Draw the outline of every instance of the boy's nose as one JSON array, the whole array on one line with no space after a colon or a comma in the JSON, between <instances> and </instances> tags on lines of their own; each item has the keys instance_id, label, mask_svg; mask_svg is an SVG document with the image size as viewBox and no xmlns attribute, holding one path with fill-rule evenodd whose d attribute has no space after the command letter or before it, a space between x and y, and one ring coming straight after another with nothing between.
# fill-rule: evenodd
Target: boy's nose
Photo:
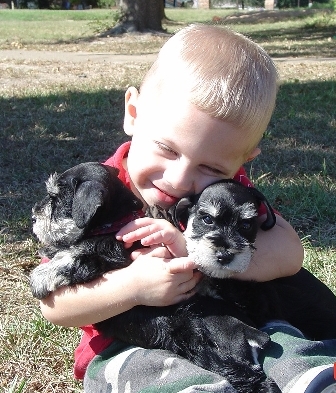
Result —
<instances>
[{"instance_id":1,"label":"boy's nose","mask_svg":"<svg viewBox=\"0 0 336 393\"><path fill-rule=\"evenodd\" d=\"M187 194L193 193L193 183L194 183L192 171L186 166L182 165L178 165L178 162L175 163L168 166L165 171L163 176L165 181L174 189L184 193L189 193Z\"/></svg>"}]
</instances>

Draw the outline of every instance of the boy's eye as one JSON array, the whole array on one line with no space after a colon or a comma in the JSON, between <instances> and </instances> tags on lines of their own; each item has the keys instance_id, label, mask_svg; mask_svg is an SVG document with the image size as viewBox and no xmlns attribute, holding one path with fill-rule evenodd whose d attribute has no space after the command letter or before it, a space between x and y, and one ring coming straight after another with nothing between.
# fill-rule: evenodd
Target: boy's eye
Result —
<instances>
[{"instance_id":1,"label":"boy's eye","mask_svg":"<svg viewBox=\"0 0 336 393\"><path fill-rule=\"evenodd\" d=\"M207 167L209 168L207 169L213 173L220 175L223 173L219 170L214 168Z\"/></svg>"},{"instance_id":2,"label":"boy's eye","mask_svg":"<svg viewBox=\"0 0 336 393\"><path fill-rule=\"evenodd\" d=\"M203 170L208 172L214 175L220 176L220 177L224 178L228 178L228 176L227 176L221 171L215 168L210 167L208 166L202 165Z\"/></svg>"},{"instance_id":3,"label":"boy's eye","mask_svg":"<svg viewBox=\"0 0 336 393\"><path fill-rule=\"evenodd\" d=\"M155 142L159 149L165 152L172 154L177 155L177 153L166 145L160 142L156 141Z\"/></svg>"}]
</instances>

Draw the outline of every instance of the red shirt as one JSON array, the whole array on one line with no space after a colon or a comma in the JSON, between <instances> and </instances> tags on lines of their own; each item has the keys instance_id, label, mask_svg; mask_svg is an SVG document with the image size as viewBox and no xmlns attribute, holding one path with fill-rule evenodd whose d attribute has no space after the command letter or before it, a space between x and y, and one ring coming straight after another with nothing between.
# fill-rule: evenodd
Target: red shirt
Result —
<instances>
[{"instance_id":1,"label":"red shirt","mask_svg":"<svg viewBox=\"0 0 336 393\"><path fill-rule=\"evenodd\" d=\"M112 343L113 339L107 339L100 335L93 325L89 325L80 328L83 330L81 341L75 351L74 375L76 379L83 379L88 365L94 356L98 354L108 347ZM118 177L126 186L130 188L130 179L128 173L123 167L123 159L127 157L131 142L126 142L118 148L115 154L107 160L104 164L117 168L119 171ZM253 187L253 185L246 175L244 168L240 168L236 175L235 174L234 179L249 187ZM266 209L262 204L258 215L266 214Z\"/></svg>"},{"instance_id":2,"label":"red shirt","mask_svg":"<svg viewBox=\"0 0 336 393\"><path fill-rule=\"evenodd\" d=\"M88 365L95 355L100 353L112 343L113 339L107 339L100 335L93 325L81 327L83 331L80 343L76 349L74 355L75 359L74 368L74 375L76 379L83 379ZM127 142L119 147L114 155L107 160L104 164L120 169L119 170L118 178L130 189L130 180L127 172L123 167L123 159L127 156L130 146L130 142Z\"/></svg>"}]
</instances>

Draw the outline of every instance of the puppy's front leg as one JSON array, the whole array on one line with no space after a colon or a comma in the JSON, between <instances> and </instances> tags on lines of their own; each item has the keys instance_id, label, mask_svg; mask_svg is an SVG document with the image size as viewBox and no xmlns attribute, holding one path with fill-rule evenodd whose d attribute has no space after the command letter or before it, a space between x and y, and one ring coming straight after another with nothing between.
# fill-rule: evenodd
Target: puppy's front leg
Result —
<instances>
[{"instance_id":1,"label":"puppy's front leg","mask_svg":"<svg viewBox=\"0 0 336 393\"><path fill-rule=\"evenodd\" d=\"M32 273L30 279L30 285L33 296L41 300L61 286L66 286L71 284L71 278L70 273L73 267L75 260L69 251L61 251L56 254L48 263L44 263L35 268Z\"/></svg>"},{"instance_id":2,"label":"puppy's front leg","mask_svg":"<svg viewBox=\"0 0 336 393\"><path fill-rule=\"evenodd\" d=\"M116 241L113 236L97 236L87 239L78 244L71 246L68 250L59 251L48 263L42 264L33 270L30 282L33 296L39 299L43 299L58 288L62 286L66 286L80 284L92 281L106 272L128 266L132 261L129 256L129 252L124 247L122 242Z\"/></svg>"}]
</instances>

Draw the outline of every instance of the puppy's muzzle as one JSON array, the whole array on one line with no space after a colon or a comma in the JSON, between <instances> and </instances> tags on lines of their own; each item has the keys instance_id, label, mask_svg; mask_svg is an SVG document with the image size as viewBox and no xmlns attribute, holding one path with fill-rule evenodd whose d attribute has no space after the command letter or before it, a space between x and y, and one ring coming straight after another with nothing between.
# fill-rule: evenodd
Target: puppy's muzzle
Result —
<instances>
[{"instance_id":1,"label":"puppy's muzzle","mask_svg":"<svg viewBox=\"0 0 336 393\"><path fill-rule=\"evenodd\" d=\"M220 251L222 250L217 250L215 253L216 259L217 257L217 262L221 264L222 265L229 265L233 260L235 255L232 253L226 250Z\"/></svg>"},{"instance_id":2,"label":"puppy's muzzle","mask_svg":"<svg viewBox=\"0 0 336 393\"><path fill-rule=\"evenodd\" d=\"M239 250L239 245L232 241L230 241L230 235L221 231L214 231L205 235L206 239L211 242L212 247L214 250L214 254L216 258L218 263L222 265L228 265L234 260L236 253L243 250Z\"/></svg>"}]
</instances>

